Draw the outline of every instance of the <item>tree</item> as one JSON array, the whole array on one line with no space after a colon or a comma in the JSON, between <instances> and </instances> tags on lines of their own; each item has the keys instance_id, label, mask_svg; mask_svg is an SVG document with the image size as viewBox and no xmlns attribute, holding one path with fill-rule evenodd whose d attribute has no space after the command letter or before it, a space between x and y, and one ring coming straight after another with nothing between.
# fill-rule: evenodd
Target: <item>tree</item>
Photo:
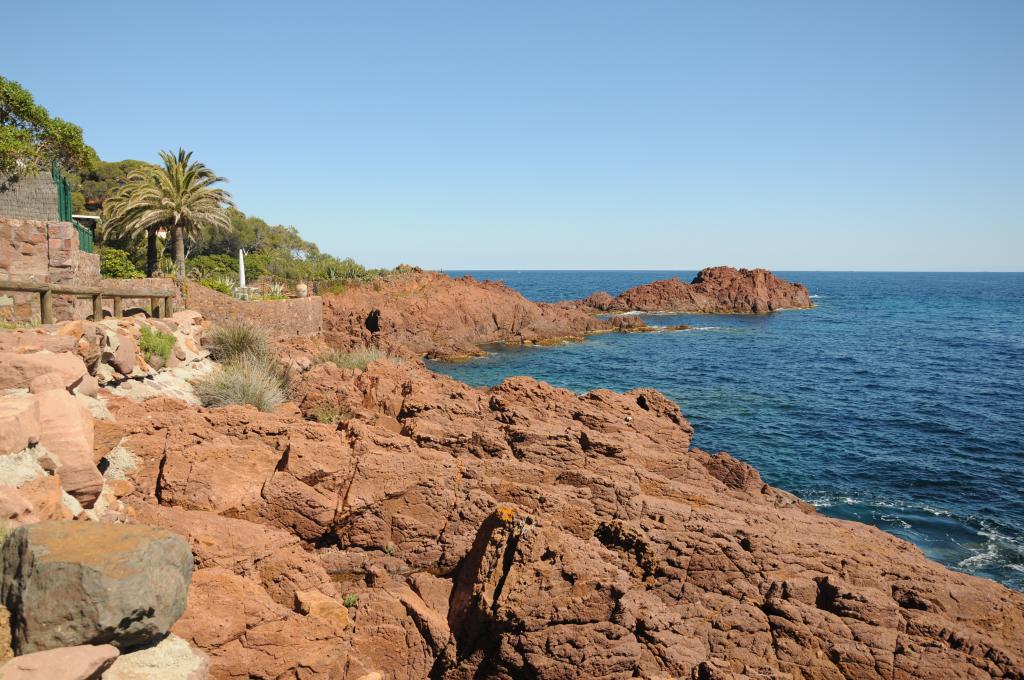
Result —
<instances>
[{"instance_id":1,"label":"tree","mask_svg":"<svg viewBox=\"0 0 1024 680\"><path fill-rule=\"evenodd\" d=\"M179 149L177 153L161 152L162 165L154 168L139 168L131 172L125 184L106 200L104 208L108 228L116 232L135 234L147 233L147 271L155 271L156 251L156 232L161 228L171 231L174 243L175 266L179 277L185 278L185 240L199 236L204 229L231 229L228 209L234 206L227 191L213 185L227 181L199 162L191 160L192 153Z\"/></svg>"},{"instance_id":2,"label":"tree","mask_svg":"<svg viewBox=\"0 0 1024 680\"><path fill-rule=\"evenodd\" d=\"M35 103L31 94L18 83L0 76L0 175L14 175L34 172L54 161L67 170L91 167L97 159L95 151L84 143L81 128L59 118L51 117L45 108Z\"/></svg>"}]
</instances>

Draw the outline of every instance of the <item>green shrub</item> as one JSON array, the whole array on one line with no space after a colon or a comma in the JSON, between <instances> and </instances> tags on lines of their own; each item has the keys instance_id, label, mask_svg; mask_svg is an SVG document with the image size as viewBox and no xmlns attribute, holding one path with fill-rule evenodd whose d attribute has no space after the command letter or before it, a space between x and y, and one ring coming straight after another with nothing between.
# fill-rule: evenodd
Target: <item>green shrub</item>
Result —
<instances>
[{"instance_id":1,"label":"green shrub","mask_svg":"<svg viewBox=\"0 0 1024 680\"><path fill-rule=\"evenodd\" d=\"M318 422L332 425L349 420L352 416L351 411L342 406L323 405L314 409L312 413L313 418Z\"/></svg>"},{"instance_id":2,"label":"green shrub","mask_svg":"<svg viewBox=\"0 0 1024 680\"><path fill-rule=\"evenodd\" d=\"M197 256L188 260L187 264L189 276L194 279L201 280L227 277L236 278L238 270L238 262L237 257L225 254L214 254Z\"/></svg>"},{"instance_id":3,"label":"green shrub","mask_svg":"<svg viewBox=\"0 0 1024 680\"><path fill-rule=\"evenodd\" d=\"M174 335L159 331L155 331L148 326L142 325L141 330L140 348L147 362L152 363L152 358L155 356L161 357L162 361L161 367L166 366L169 360L170 355L176 343L176 339Z\"/></svg>"},{"instance_id":4,"label":"green shrub","mask_svg":"<svg viewBox=\"0 0 1024 680\"><path fill-rule=\"evenodd\" d=\"M220 407L230 405L252 405L261 411L272 411L285 401L285 392L282 386L280 372L265 361L257 357L247 356L224 366L199 382L196 387L196 393L203 405L209 407Z\"/></svg>"},{"instance_id":5,"label":"green shrub","mask_svg":"<svg viewBox=\"0 0 1024 680\"><path fill-rule=\"evenodd\" d=\"M104 248L100 253L100 273L103 278L117 278L130 279L145 278L145 274L137 268L131 260L128 252L126 251L114 248Z\"/></svg>"},{"instance_id":6,"label":"green shrub","mask_svg":"<svg viewBox=\"0 0 1024 680\"><path fill-rule=\"evenodd\" d=\"M274 360L274 354L268 337L264 331L258 327L244 322L228 322L214 328L208 337L208 345L213 359L222 363L229 363L240 359L244 356L258 357L264 360L268 364Z\"/></svg>"},{"instance_id":7,"label":"green shrub","mask_svg":"<svg viewBox=\"0 0 1024 680\"><path fill-rule=\"evenodd\" d=\"M370 363L383 359L387 359L393 363L401 362L397 357L390 356L382 350L372 347L367 347L346 352L332 350L325 352L318 357L318 363L325 363L330 362L342 368L365 370Z\"/></svg>"},{"instance_id":8,"label":"green shrub","mask_svg":"<svg viewBox=\"0 0 1024 680\"><path fill-rule=\"evenodd\" d=\"M204 278L199 281L200 284L204 286L212 289L227 295L233 295L234 289L233 284L224 278Z\"/></svg>"},{"instance_id":9,"label":"green shrub","mask_svg":"<svg viewBox=\"0 0 1024 680\"><path fill-rule=\"evenodd\" d=\"M359 595L351 593L345 596L343 600L343 605L348 608L351 608L356 606L359 600Z\"/></svg>"}]
</instances>

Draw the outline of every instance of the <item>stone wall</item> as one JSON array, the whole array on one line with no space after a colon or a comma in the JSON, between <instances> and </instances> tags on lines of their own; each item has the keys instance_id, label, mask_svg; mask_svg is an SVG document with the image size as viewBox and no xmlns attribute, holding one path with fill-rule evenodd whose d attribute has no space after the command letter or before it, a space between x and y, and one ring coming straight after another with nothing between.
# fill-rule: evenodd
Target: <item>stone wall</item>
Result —
<instances>
[{"instance_id":1,"label":"stone wall","mask_svg":"<svg viewBox=\"0 0 1024 680\"><path fill-rule=\"evenodd\" d=\"M33 175L16 178L0 177L0 216L28 220L55 221L59 220L58 205L58 189L48 171Z\"/></svg>"},{"instance_id":2,"label":"stone wall","mask_svg":"<svg viewBox=\"0 0 1024 680\"><path fill-rule=\"evenodd\" d=\"M100 279L98 254L80 252L77 233L72 223L0 217L0 281L13 279L84 286L96 286ZM19 293L0 291L0 321L13 322L36 322L40 320L39 295L34 293ZM56 319L86 318L92 311L90 300L76 300L68 296L54 296L54 310Z\"/></svg>"},{"instance_id":3,"label":"stone wall","mask_svg":"<svg viewBox=\"0 0 1024 680\"><path fill-rule=\"evenodd\" d=\"M196 283L187 282L185 293L185 308L200 312L205 319L214 323L243 321L258 325L274 338L316 335L322 328L322 299L317 296L281 300L247 301L238 300Z\"/></svg>"}]
</instances>

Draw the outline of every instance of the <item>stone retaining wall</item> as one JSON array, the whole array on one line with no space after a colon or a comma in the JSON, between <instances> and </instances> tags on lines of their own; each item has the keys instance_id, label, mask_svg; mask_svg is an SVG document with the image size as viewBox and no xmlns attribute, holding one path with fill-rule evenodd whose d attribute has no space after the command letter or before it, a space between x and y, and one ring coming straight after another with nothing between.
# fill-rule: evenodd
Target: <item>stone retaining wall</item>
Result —
<instances>
[{"instance_id":1,"label":"stone retaining wall","mask_svg":"<svg viewBox=\"0 0 1024 680\"><path fill-rule=\"evenodd\" d=\"M248 322L259 326L274 338L279 338L314 335L322 330L322 299L317 296L279 300L247 301L238 300L196 283L186 282L185 308L200 312L206 320L213 322Z\"/></svg>"},{"instance_id":2,"label":"stone retaining wall","mask_svg":"<svg viewBox=\"0 0 1024 680\"><path fill-rule=\"evenodd\" d=\"M0 280L12 279L85 286L96 286L100 280L98 254L82 252L79 248L77 231L71 223L4 217L0 217ZM0 321L23 323L40 321L39 294L0 291ZM55 296L54 309L56 320L83 318L91 313L91 302L87 300L75 300L68 296Z\"/></svg>"}]
</instances>

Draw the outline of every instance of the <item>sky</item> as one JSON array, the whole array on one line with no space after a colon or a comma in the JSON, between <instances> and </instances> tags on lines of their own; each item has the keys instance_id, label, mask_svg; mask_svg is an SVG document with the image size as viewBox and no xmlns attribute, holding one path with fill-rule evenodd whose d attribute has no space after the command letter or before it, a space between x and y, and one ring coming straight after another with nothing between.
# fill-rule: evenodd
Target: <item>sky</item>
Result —
<instances>
[{"instance_id":1,"label":"sky","mask_svg":"<svg viewBox=\"0 0 1024 680\"><path fill-rule=\"evenodd\" d=\"M327 252L375 267L409 263L432 269L695 269L718 264L791 270L1024 270L1024 1L886 2L483 1L375 2L51 2L11 2L0 8L0 75L22 82L52 114L77 123L104 160L156 160L158 151L183 146L225 178L239 209L273 223L292 225Z\"/></svg>"}]
</instances>

